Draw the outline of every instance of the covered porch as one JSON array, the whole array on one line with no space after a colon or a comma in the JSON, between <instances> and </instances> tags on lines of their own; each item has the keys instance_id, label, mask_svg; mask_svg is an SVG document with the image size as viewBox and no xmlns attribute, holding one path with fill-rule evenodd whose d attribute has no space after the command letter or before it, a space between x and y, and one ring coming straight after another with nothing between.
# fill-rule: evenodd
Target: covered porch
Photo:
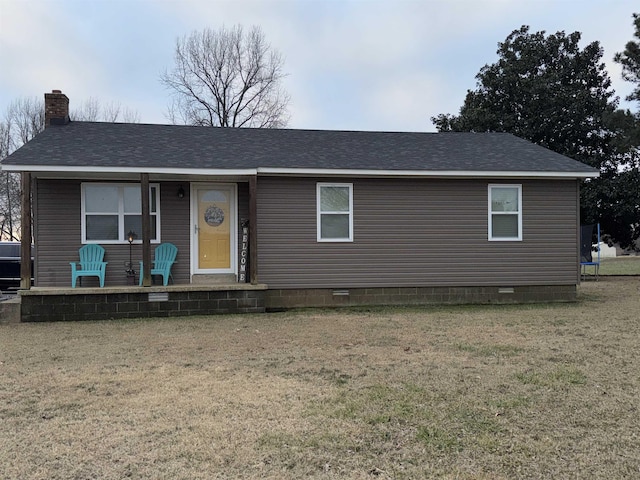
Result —
<instances>
[{"instance_id":1,"label":"covered porch","mask_svg":"<svg viewBox=\"0 0 640 480\"><path fill-rule=\"evenodd\" d=\"M108 176L82 173L75 177L39 172L35 175L23 171L23 222L23 247L28 257L30 245L24 240L33 237L35 273L23 271L30 264L22 262L22 278L33 276L37 287L66 287L71 281L69 262L77 261L79 247L95 242L105 249L106 275L105 286L128 285L139 280L145 286L153 286L149 269L156 247L165 242L175 245L179 251L171 270L173 282L177 284L207 284L214 277L218 283L257 283L256 176L209 176L167 175L129 175L119 178ZM97 286L97 279L84 277L83 286ZM113 212L104 206L108 201L113 196ZM20 287L28 290L30 282L24 281ZM141 271L141 260L145 271Z\"/></svg>"}]
</instances>

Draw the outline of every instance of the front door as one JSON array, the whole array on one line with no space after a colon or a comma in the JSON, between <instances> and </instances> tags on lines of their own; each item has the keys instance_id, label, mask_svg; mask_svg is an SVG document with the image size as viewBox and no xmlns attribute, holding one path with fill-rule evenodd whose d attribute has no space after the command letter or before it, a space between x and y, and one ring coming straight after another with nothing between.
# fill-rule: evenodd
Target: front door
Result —
<instances>
[{"instance_id":1,"label":"front door","mask_svg":"<svg viewBox=\"0 0 640 480\"><path fill-rule=\"evenodd\" d=\"M235 273L236 263L235 259L236 243L236 192L235 185L212 184L204 185L194 184L192 197L193 239L193 273L198 274Z\"/></svg>"}]
</instances>

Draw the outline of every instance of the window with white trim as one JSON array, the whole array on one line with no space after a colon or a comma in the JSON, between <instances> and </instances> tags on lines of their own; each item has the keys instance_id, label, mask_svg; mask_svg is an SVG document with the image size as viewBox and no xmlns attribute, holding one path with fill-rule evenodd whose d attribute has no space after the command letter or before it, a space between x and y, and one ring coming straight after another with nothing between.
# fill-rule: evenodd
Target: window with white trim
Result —
<instances>
[{"instance_id":1,"label":"window with white trim","mask_svg":"<svg viewBox=\"0 0 640 480\"><path fill-rule=\"evenodd\" d=\"M488 239L491 241L522 241L522 185L492 184L488 185Z\"/></svg>"},{"instance_id":2,"label":"window with white trim","mask_svg":"<svg viewBox=\"0 0 640 480\"><path fill-rule=\"evenodd\" d=\"M108 244L127 243L127 235L130 230L136 233L138 243L142 238L142 213L140 184L128 183L83 183L81 187L82 197L82 243L103 243ZM158 184L150 184L150 238L153 243L158 243L160 239L160 193Z\"/></svg>"},{"instance_id":3,"label":"window with white trim","mask_svg":"<svg viewBox=\"0 0 640 480\"><path fill-rule=\"evenodd\" d=\"M349 242L353 241L353 184L349 183L317 183L317 242Z\"/></svg>"}]
</instances>

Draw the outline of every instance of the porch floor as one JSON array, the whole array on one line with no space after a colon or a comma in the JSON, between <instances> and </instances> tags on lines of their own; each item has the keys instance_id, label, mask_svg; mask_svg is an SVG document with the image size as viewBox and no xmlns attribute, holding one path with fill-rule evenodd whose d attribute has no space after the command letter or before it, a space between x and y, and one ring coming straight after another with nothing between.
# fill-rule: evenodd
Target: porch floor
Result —
<instances>
[{"instance_id":1,"label":"porch floor","mask_svg":"<svg viewBox=\"0 0 640 480\"><path fill-rule=\"evenodd\" d=\"M218 283L212 284L171 284L166 286L160 285L155 285L148 287L144 287L128 285L97 287L33 287L29 290L18 290L18 296L49 295L82 295L136 293L180 292L223 291L254 291L267 290L267 284L261 284L239 283L235 282L222 284Z\"/></svg>"}]
</instances>

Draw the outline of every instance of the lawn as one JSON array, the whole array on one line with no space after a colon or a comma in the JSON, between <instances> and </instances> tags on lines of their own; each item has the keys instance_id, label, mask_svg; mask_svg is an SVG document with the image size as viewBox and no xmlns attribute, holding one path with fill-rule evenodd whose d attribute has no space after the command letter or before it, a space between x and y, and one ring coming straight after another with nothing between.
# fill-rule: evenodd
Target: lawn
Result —
<instances>
[{"instance_id":1,"label":"lawn","mask_svg":"<svg viewBox=\"0 0 640 480\"><path fill-rule=\"evenodd\" d=\"M599 282L583 282L577 303L548 305L354 309L330 311L318 310L265 314L152 320L43 324L0 325L0 479L172 479L259 478L282 479L319 478L384 479L639 478L640 467L640 278L601 277Z\"/></svg>"},{"instance_id":2,"label":"lawn","mask_svg":"<svg viewBox=\"0 0 640 480\"><path fill-rule=\"evenodd\" d=\"M599 271L600 275L640 275L640 256L620 256L622 257L606 258L601 259ZM589 273L593 273L593 266L588 271Z\"/></svg>"}]
</instances>

